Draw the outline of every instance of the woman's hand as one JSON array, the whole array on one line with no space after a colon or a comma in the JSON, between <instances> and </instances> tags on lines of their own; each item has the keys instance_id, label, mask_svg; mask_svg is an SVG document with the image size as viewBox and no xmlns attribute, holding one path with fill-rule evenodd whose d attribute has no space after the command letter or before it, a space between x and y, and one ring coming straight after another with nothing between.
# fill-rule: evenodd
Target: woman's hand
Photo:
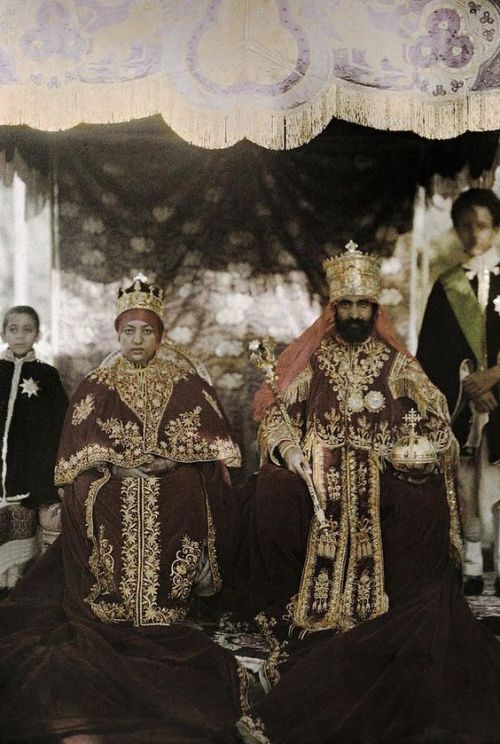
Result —
<instances>
[{"instance_id":1,"label":"woman's hand","mask_svg":"<svg viewBox=\"0 0 500 744\"><path fill-rule=\"evenodd\" d=\"M151 462L140 466L140 470L147 476L152 477L158 477L174 470L178 463L176 461L163 457L155 456Z\"/></svg>"},{"instance_id":2,"label":"woman's hand","mask_svg":"<svg viewBox=\"0 0 500 744\"><path fill-rule=\"evenodd\" d=\"M149 477L158 477L172 471L176 467L178 463L170 459L157 456L155 456L152 461L135 468L126 468L119 466L114 466L112 474L119 478L134 477L138 477L142 478Z\"/></svg>"},{"instance_id":3,"label":"woman's hand","mask_svg":"<svg viewBox=\"0 0 500 744\"><path fill-rule=\"evenodd\" d=\"M471 398L475 398L482 395L487 392L498 383L500 382L500 365L495 365L492 367L472 373L463 380L463 388L466 395Z\"/></svg>"},{"instance_id":4,"label":"woman's hand","mask_svg":"<svg viewBox=\"0 0 500 744\"><path fill-rule=\"evenodd\" d=\"M311 476L312 472L310 465L299 447L289 442L284 442L279 446L280 453L287 469L300 477L307 483Z\"/></svg>"}]
</instances>

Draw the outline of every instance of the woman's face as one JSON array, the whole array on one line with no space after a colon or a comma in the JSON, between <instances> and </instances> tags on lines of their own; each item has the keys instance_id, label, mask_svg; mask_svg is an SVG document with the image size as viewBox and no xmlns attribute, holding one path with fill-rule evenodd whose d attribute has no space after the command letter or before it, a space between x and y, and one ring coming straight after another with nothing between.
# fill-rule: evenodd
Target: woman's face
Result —
<instances>
[{"instance_id":1,"label":"woman's face","mask_svg":"<svg viewBox=\"0 0 500 744\"><path fill-rule=\"evenodd\" d=\"M474 205L459 214L455 227L456 232L463 246L466 253L471 256L476 256L481 255L490 249L499 229L493 225L493 218L491 212L487 207Z\"/></svg>"},{"instance_id":2,"label":"woman's face","mask_svg":"<svg viewBox=\"0 0 500 744\"><path fill-rule=\"evenodd\" d=\"M31 350L38 337L38 330L37 325L33 317L26 313L12 313L8 315L3 337L15 357L23 357Z\"/></svg>"},{"instance_id":3,"label":"woman's face","mask_svg":"<svg viewBox=\"0 0 500 744\"><path fill-rule=\"evenodd\" d=\"M145 322L140 320L130 320L122 329L118 337L122 353L128 361L139 366L144 366L151 360L159 346L160 342L156 337L153 327Z\"/></svg>"}]
</instances>

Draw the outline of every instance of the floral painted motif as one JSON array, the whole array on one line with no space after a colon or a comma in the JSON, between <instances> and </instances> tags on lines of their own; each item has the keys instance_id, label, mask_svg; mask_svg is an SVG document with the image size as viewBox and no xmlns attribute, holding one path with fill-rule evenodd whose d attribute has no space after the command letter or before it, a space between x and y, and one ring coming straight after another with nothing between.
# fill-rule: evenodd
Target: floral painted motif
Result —
<instances>
[{"instance_id":1,"label":"floral painted motif","mask_svg":"<svg viewBox=\"0 0 500 744\"><path fill-rule=\"evenodd\" d=\"M118 0L112 3L89 0L36 0L21 2L5 1L0 9L0 85L19 85L19 98L5 115L8 123L24 123L55 128L72 126L80 121L127 120L138 116L137 101L142 101L139 115L157 114L159 101L175 100L175 116L166 104L163 116L188 140L198 145L223 147L245 137L274 148L303 144L320 131L334 114L360 116L360 108L377 123L376 106L370 108L370 99L383 101L386 90L413 94L411 105L425 98L430 110L448 97L457 98L472 90L495 89L495 54L498 47L499 12L495 0L470 1L400 0L391 3L369 0L356 4L356 23L352 23L352 0L318 3L284 0L261 3L235 3L231 0L200 0L179 12L180 3L145 0ZM157 205L151 215L157 222L168 221L171 208ZM201 231L199 221L186 218L184 235L189 236ZM137 235L134 249L140 255L152 248ZM103 90L103 85L116 83L126 86L122 94ZM141 95L142 86L158 85L159 96ZM207 190L207 200L220 200L220 192L215 186ZM86 111L68 104L73 100L89 101ZM308 110L311 124L304 127L304 110ZM137 83L132 96L128 83ZM243 108L249 113L242 118L239 113Z\"/></svg>"}]
</instances>

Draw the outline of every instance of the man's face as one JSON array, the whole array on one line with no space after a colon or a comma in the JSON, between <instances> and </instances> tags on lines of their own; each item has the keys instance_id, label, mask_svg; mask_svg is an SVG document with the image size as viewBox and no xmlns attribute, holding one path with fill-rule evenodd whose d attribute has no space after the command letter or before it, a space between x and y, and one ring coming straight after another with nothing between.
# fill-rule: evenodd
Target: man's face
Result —
<instances>
[{"instance_id":1,"label":"man's face","mask_svg":"<svg viewBox=\"0 0 500 744\"><path fill-rule=\"evenodd\" d=\"M38 337L38 331L36 323L33 317L26 313L12 313L8 315L3 337L15 357L22 357L30 351Z\"/></svg>"},{"instance_id":2,"label":"man's face","mask_svg":"<svg viewBox=\"0 0 500 744\"><path fill-rule=\"evenodd\" d=\"M372 333L374 322L375 308L375 304L367 298L356 296L347 296L340 299L336 304L336 331L341 338L349 343L360 343L366 340Z\"/></svg>"},{"instance_id":3,"label":"man's face","mask_svg":"<svg viewBox=\"0 0 500 744\"><path fill-rule=\"evenodd\" d=\"M151 360L160 344L155 335L153 327L145 322L140 320L130 320L121 331L118 337L122 353L127 360L138 366L144 366Z\"/></svg>"},{"instance_id":4,"label":"man's face","mask_svg":"<svg viewBox=\"0 0 500 744\"><path fill-rule=\"evenodd\" d=\"M490 211L487 207L474 205L459 214L455 228L457 234L463 246L466 253L471 256L477 256L483 254L491 248L494 240L498 231L498 227L494 227L492 215Z\"/></svg>"}]
</instances>

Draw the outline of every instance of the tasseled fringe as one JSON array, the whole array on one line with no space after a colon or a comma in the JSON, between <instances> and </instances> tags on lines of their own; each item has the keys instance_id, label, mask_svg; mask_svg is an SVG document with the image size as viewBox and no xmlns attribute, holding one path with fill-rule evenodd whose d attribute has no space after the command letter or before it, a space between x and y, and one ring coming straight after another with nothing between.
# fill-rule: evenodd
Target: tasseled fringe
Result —
<instances>
[{"instance_id":1,"label":"tasseled fringe","mask_svg":"<svg viewBox=\"0 0 500 744\"><path fill-rule=\"evenodd\" d=\"M168 83L162 73L151 77L126 82L93 84L76 82L49 91L33 85L10 85L0 87L1 123L5 125L24 124L40 130L62 130L84 123L115 123L161 114L168 125L187 142L206 148L226 148L245 138L270 149L291 149L306 143L322 131L334 117L383 130L408 130L430 139L446 139L455 137L466 131L496 130L500 116L500 96L497 90L475 91L450 99L413 92L384 90L335 79L319 96L289 110L282 111L259 109L251 103L227 111L192 104Z\"/></svg>"},{"instance_id":2,"label":"tasseled fringe","mask_svg":"<svg viewBox=\"0 0 500 744\"><path fill-rule=\"evenodd\" d=\"M311 369L308 365L304 370L303 369L290 384L283 395L283 399L286 405L291 405L294 403L304 401L308 395L312 373Z\"/></svg>"},{"instance_id":3,"label":"tasseled fringe","mask_svg":"<svg viewBox=\"0 0 500 744\"><path fill-rule=\"evenodd\" d=\"M420 415L425 416L428 409L428 400L427 391L420 386L417 381L408 376L393 378L390 381L390 388L395 398L408 397L416 404Z\"/></svg>"}]
</instances>

